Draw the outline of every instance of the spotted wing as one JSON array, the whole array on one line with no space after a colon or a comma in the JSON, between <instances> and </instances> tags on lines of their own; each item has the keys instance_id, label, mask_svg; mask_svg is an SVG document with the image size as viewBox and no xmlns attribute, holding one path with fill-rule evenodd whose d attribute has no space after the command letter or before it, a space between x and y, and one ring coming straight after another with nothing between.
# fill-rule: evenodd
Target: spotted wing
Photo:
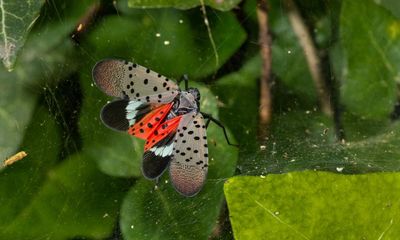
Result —
<instances>
[{"instance_id":1,"label":"spotted wing","mask_svg":"<svg viewBox=\"0 0 400 240\"><path fill-rule=\"evenodd\" d=\"M146 123L146 126L156 120L160 121L163 120L170 109L174 103L163 104L165 105L147 103L125 99L119 99L111 102L105 105L101 111L100 117L103 123L110 128L115 130L122 131L126 131L130 130L129 133L133 134L132 127L140 123L143 125ZM160 113L162 111L163 113L159 115L155 116L156 113ZM159 124L154 123L155 127ZM153 119L148 116L154 116ZM137 127L139 132L141 128ZM145 135L144 139L148 138Z\"/></svg>"},{"instance_id":2,"label":"spotted wing","mask_svg":"<svg viewBox=\"0 0 400 240\"><path fill-rule=\"evenodd\" d=\"M170 178L175 189L184 196L193 196L199 192L204 184L206 179L208 168L208 150L206 132L203 116L199 113L189 113L183 116L178 127L174 142L175 144L173 151L173 156L169 166Z\"/></svg>"},{"instance_id":3,"label":"spotted wing","mask_svg":"<svg viewBox=\"0 0 400 240\"><path fill-rule=\"evenodd\" d=\"M148 138L146 142L144 156L143 154L142 171L144 176L150 179L154 179L158 177L163 173L171 159L173 153L174 141L177 129L181 120L182 116L177 116L162 123Z\"/></svg>"},{"instance_id":4,"label":"spotted wing","mask_svg":"<svg viewBox=\"0 0 400 240\"><path fill-rule=\"evenodd\" d=\"M128 98L131 100L150 103L168 103L172 101L179 92L179 88L177 84L165 77L149 69L134 63L126 61L114 59L106 59L99 62L94 66L92 74L93 74L93 78L96 84L102 91L111 96L123 98Z\"/></svg>"},{"instance_id":5,"label":"spotted wing","mask_svg":"<svg viewBox=\"0 0 400 240\"><path fill-rule=\"evenodd\" d=\"M137 120L130 122L132 123L129 128L128 131L129 134L142 139L147 139L156 132L161 123L162 123L167 116L171 109L173 105L173 103L168 103L168 104L157 106L153 106L153 107L150 112L149 112L138 121ZM126 116L130 117L129 114Z\"/></svg>"}]
</instances>

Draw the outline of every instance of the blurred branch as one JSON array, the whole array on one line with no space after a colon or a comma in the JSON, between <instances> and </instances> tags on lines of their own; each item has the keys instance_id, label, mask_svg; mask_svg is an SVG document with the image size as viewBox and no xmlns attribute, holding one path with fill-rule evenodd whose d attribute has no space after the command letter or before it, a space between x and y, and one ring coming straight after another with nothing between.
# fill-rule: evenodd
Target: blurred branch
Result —
<instances>
[{"instance_id":1,"label":"blurred branch","mask_svg":"<svg viewBox=\"0 0 400 240\"><path fill-rule=\"evenodd\" d=\"M216 224L211 234L208 239L208 240L227 239L232 239L233 237L232 227L230 222L228 206L227 205L226 199L224 198L221 208L219 216Z\"/></svg>"},{"instance_id":2,"label":"blurred branch","mask_svg":"<svg viewBox=\"0 0 400 240\"><path fill-rule=\"evenodd\" d=\"M263 137L266 135L266 126L270 123L272 111L271 108L272 105L270 84L271 62L271 41L269 33L268 24L268 6L267 0L257 0L257 14L259 26L259 37L260 51L262 60L262 64L260 84L260 108L259 112L260 124L260 136Z\"/></svg>"},{"instance_id":3,"label":"blurred branch","mask_svg":"<svg viewBox=\"0 0 400 240\"><path fill-rule=\"evenodd\" d=\"M101 14L103 12L104 8L100 1L97 1L92 4L85 13L79 20L74 29L71 33L70 36L73 41L77 43L79 43L83 36L87 33L90 28L90 27Z\"/></svg>"},{"instance_id":4,"label":"blurred branch","mask_svg":"<svg viewBox=\"0 0 400 240\"><path fill-rule=\"evenodd\" d=\"M288 16L293 29L297 37L304 52L309 68L310 72L316 88L321 108L324 113L332 117L333 112L331 102L331 96L321 70L321 62L317 53L317 51L311 36L304 21L301 16L299 10L293 0L286 0L285 3L288 12Z\"/></svg>"}]
</instances>

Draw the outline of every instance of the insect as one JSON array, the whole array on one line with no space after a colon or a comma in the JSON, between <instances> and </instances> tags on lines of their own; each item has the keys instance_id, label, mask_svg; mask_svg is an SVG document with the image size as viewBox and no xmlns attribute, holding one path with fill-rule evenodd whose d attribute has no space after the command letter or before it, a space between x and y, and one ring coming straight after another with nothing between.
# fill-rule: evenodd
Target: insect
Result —
<instances>
[{"instance_id":1,"label":"insect","mask_svg":"<svg viewBox=\"0 0 400 240\"><path fill-rule=\"evenodd\" d=\"M115 130L126 131L131 135L146 140L144 150L142 166L142 174L149 179L158 179L167 167L169 167L170 179L175 189L184 196L194 196L200 191L205 182L208 169L208 150L206 130L211 120L223 129L228 144L232 145L227 138L226 131L221 123L208 114L200 112L200 94L197 88L188 88L188 81L186 77L175 83L166 77L140 65L131 62L115 59L106 59L97 63L93 69L93 78L96 85L105 93L110 96L119 98L105 105L101 111L101 119L105 125ZM178 83L185 79L185 90L180 90Z\"/></svg>"}]
</instances>

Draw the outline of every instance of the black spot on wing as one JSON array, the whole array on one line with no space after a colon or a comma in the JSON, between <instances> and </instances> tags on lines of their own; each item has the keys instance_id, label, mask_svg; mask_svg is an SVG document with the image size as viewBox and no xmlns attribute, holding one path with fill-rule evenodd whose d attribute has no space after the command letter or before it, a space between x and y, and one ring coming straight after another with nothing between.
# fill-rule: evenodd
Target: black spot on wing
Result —
<instances>
[{"instance_id":1,"label":"black spot on wing","mask_svg":"<svg viewBox=\"0 0 400 240\"><path fill-rule=\"evenodd\" d=\"M100 116L103 123L107 126L115 130L121 131L125 131L128 130L129 126L129 122L126 118L126 106L128 105L129 101L130 100L124 99L120 99L122 100L117 100L109 103L104 106L101 112L101 116Z\"/></svg>"}]
</instances>

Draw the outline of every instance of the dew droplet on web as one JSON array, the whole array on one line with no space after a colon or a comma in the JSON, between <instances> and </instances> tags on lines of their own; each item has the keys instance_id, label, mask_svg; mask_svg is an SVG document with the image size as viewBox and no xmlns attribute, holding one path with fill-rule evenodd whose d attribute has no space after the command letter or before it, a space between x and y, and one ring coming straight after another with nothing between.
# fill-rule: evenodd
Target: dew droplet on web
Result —
<instances>
[{"instance_id":1,"label":"dew droplet on web","mask_svg":"<svg viewBox=\"0 0 400 240\"><path fill-rule=\"evenodd\" d=\"M292 53L291 50L288 50L287 53L290 54Z\"/></svg>"},{"instance_id":2,"label":"dew droplet on web","mask_svg":"<svg viewBox=\"0 0 400 240\"><path fill-rule=\"evenodd\" d=\"M131 225L130 228L133 229L134 229L134 225Z\"/></svg>"},{"instance_id":3,"label":"dew droplet on web","mask_svg":"<svg viewBox=\"0 0 400 240\"><path fill-rule=\"evenodd\" d=\"M273 214L278 215L281 213L278 211L277 211Z\"/></svg>"},{"instance_id":4,"label":"dew droplet on web","mask_svg":"<svg viewBox=\"0 0 400 240\"><path fill-rule=\"evenodd\" d=\"M260 145L260 150L265 150L266 148L266 146L264 145Z\"/></svg>"},{"instance_id":5,"label":"dew droplet on web","mask_svg":"<svg viewBox=\"0 0 400 240\"><path fill-rule=\"evenodd\" d=\"M165 42L164 40L164 45L170 45L170 41L166 40Z\"/></svg>"},{"instance_id":6,"label":"dew droplet on web","mask_svg":"<svg viewBox=\"0 0 400 240\"><path fill-rule=\"evenodd\" d=\"M156 33L155 35L156 37L160 37L162 35L160 33Z\"/></svg>"},{"instance_id":7,"label":"dew droplet on web","mask_svg":"<svg viewBox=\"0 0 400 240\"><path fill-rule=\"evenodd\" d=\"M181 18L179 21L180 25L181 24L184 22Z\"/></svg>"}]
</instances>

